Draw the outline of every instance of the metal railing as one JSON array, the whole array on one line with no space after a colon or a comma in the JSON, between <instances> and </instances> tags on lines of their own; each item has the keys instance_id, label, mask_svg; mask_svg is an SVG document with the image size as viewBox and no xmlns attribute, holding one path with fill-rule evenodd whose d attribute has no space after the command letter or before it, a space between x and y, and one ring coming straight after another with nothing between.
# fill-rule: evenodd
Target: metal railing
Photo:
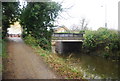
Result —
<instances>
[{"instance_id":1,"label":"metal railing","mask_svg":"<svg viewBox=\"0 0 120 81\"><path fill-rule=\"evenodd\" d=\"M79 34L75 33L53 33L52 38L52 40L83 40L83 33Z\"/></svg>"}]
</instances>

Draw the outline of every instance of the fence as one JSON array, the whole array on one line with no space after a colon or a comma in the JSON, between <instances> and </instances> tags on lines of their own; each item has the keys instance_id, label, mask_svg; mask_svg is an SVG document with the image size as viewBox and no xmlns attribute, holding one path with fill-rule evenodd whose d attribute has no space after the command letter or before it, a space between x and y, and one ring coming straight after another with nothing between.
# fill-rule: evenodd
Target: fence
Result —
<instances>
[{"instance_id":1,"label":"fence","mask_svg":"<svg viewBox=\"0 0 120 81\"><path fill-rule=\"evenodd\" d=\"M52 38L52 40L83 40L83 33L79 34L75 33L53 33Z\"/></svg>"}]
</instances>

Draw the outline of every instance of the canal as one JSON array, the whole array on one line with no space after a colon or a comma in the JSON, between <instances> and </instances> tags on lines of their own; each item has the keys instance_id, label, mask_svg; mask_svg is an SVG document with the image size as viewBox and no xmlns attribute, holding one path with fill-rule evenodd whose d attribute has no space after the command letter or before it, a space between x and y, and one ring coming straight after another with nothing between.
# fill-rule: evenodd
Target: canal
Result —
<instances>
[{"instance_id":1,"label":"canal","mask_svg":"<svg viewBox=\"0 0 120 81\"><path fill-rule=\"evenodd\" d=\"M82 73L84 78L88 79L92 78L97 79L116 79L120 78L119 75L120 75L119 73L119 69L118 62L114 60L108 59L106 59L102 57L90 55L82 54L73 54L69 55L71 54L67 55L69 54L64 54L63 58L64 57L66 59L71 56L70 60L69 58L70 66L73 67L74 67Z\"/></svg>"}]
</instances>

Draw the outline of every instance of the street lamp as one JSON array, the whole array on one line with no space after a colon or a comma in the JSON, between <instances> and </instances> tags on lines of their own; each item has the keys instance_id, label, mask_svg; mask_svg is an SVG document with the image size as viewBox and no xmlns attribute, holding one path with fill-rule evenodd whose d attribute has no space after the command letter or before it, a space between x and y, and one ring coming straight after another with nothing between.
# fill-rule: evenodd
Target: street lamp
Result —
<instances>
[{"instance_id":1,"label":"street lamp","mask_svg":"<svg viewBox=\"0 0 120 81\"><path fill-rule=\"evenodd\" d=\"M105 3L105 26L107 29L107 5Z\"/></svg>"},{"instance_id":2,"label":"street lamp","mask_svg":"<svg viewBox=\"0 0 120 81\"><path fill-rule=\"evenodd\" d=\"M107 8L106 1L104 6L105 8L105 24L104 24L107 29ZM103 7L102 5L101 7Z\"/></svg>"}]
</instances>

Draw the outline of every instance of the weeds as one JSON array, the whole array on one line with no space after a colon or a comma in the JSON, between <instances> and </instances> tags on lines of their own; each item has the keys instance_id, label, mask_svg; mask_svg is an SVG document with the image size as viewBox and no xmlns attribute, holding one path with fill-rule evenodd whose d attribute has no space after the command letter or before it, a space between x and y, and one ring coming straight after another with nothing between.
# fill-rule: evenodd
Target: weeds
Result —
<instances>
[{"instance_id":1,"label":"weeds","mask_svg":"<svg viewBox=\"0 0 120 81\"><path fill-rule=\"evenodd\" d=\"M49 67L50 67L54 70L60 75L61 75L62 78L67 79L83 79L83 77L81 73L75 68L68 66L70 65L66 63L68 63L66 60L66 59L62 58L58 55L56 54L52 54L51 52L47 51L45 51L39 47L35 47L37 48L33 48L37 51L35 52L40 55L41 57L42 55L42 58L46 61L44 62L48 63ZM70 57L73 55L71 55L67 58L68 60L72 58Z\"/></svg>"},{"instance_id":2,"label":"weeds","mask_svg":"<svg viewBox=\"0 0 120 81\"><path fill-rule=\"evenodd\" d=\"M4 69L4 65L2 63L2 57L4 59L8 57L6 48L7 44L6 41L8 40L3 40L0 42L1 46L0 48L1 48L0 61L1 61L0 64L0 71L1 73Z\"/></svg>"},{"instance_id":3,"label":"weeds","mask_svg":"<svg viewBox=\"0 0 120 81\"><path fill-rule=\"evenodd\" d=\"M7 54L6 47L7 45L6 40L2 40L2 49L1 47L2 51L2 56L1 54L2 58L7 58Z\"/></svg>"}]
</instances>

